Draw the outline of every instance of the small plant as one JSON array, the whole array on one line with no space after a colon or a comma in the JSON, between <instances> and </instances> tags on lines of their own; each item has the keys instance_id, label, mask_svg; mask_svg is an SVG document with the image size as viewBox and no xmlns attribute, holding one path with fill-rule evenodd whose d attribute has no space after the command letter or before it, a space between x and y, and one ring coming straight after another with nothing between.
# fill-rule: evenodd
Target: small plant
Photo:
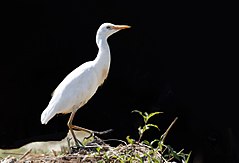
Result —
<instances>
[{"instance_id":1,"label":"small plant","mask_svg":"<svg viewBox=\"0 0 239 163\"><path fill-rule=\"evenodd\" d=\"M105 143L107 140L102 140L97 137L96 141L92 143L87 144L88 140L83 142L86 143L86 147L69 153L64 153L61 155L57 155L56 151L52 151L54 155L45 154L41 155L37 154L33 158L33 152L30 150L23 154L21 158L19 158L18 161L27 162L49 162L50 159L53 162L80 162L84 163L88 162L107 163L174 163L178 162L183 163L188 163L191 153L185 154L183 149L178 152L173 149L172 146L165 144L165 140L170 130L175 123L178 118L176 117L164 133L160 136L152 141L142 140L144 135L146 131L152 128L156 129L160 132L159 126L148 122L151 118L162 113L163 112L156 112L148 114L147 112L141 112L137 110L134 110L133 113L138 113L143 119L143 125L138 127L139 138L136 140L128 136L126 138L127 142L122 140L114 139L110 139L116 141L121 142L121 144L116 147L113 147ZM6 162L12 162L9 160L17 160L16 158L12 157L8 157L3 160ZM67 139L68 147L70 146L70 139ZM0 161L1 163L1 156Z\"/></svg>"},{"instance_id":2,"label":"small plant","mask_svg":"<svg viewBox=\"0 0 239 163\"><path fill-rule=\"evenodd\" d=\"M145 112L143 113L137 110L133 110L132 112L134 112L138 113L142 116L144 121L144 125L143 127L139 126L138 130L139 134L139 137L138 142L140 142L143 135L146 130L150 129L150 127L153 127L159 130L158 126L154 124L149 124L148 121L150 118L158 114L163 113L161 112L156 112L148 114L149 113Z\"/></svg>"},{"instance_id":3,"label":"small plant","mask_svg":"<svg viewBox=\"0 0 239 163\"><path fill-rule=\"evenodd\" d=\"M136 110L131 111L134 113L135 112L141 115L143 119L144 123L144 126L139 126L138 129L139 137L138 141L136 141L128 136L126 138L127 142L132 145L136 143L139 144L147 146L150 150L146 153L145 153L144 157L146 157L149 162L160 162L158 163L164 162L168 162L172 160L184 161L182 162L187 163L188 163L190 156L191 152L188 154L183 153L183 148L182 150L178 152L174 151L174 150L170 145L166 145L164 142L167 135L169 131L178 118L176 117L165 132L161 135L160 139L154 139L154 140L150 142L146 140L141 140L144 133L151 127L153 127L159 130L160 130L157 125L149 123L148 124L149 119L156 115L157 115L163 112L154 112L149 114L146 112L143 113L143 112ZM161 157L159 159L158 156L160 153ZM156 148L154 147L155 143L157 147Z\"/></svg>"}]
</instances>

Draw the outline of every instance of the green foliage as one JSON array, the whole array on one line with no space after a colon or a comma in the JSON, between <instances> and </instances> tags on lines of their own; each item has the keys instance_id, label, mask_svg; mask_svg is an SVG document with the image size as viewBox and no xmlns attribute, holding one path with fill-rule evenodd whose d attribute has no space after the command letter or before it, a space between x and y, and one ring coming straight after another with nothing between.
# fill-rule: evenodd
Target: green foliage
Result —
<instances>
[{"instance_id":1,"label":"green foliage","mask_svg":"<svg viewBox=\"0 0 239 163\"><path fill-rule=\"evenodd\" d=\"M145 140L141 141L142 137L145 132L146 131L152 127L157 129L160 131L159 127L158 126L154 124L148 123L149 119L158 114L163 113L161 112L154 112L149 114L146 112L143 113L143 112L136 110L131 111L140 114L143 119L144 123L144 126L139 126L138 129L139 137L138 141L136 141L128 136L126 138L129 144L143 144L147 146L150 150L146 153L145 152L145 156L149 162L160 162L158 163L164 162L168 162L172 160L183 161L186 163L188 163L191 153L191 152L188 154L183 153L183 148L181 151L177 152L169 145L166 145L164 142L167 135L169 131L177 119L177 116L168 128L160 137L160 139L154 139L154 140L150 142L147 140ZM155 157L154 156L159 153L161 155L160 159L158 159ZM156 143L156 147L154 147L155 145Z\"/></svg>"},{"instance_id":2,"label":"green foliage","mask_svg":"<svg viewBox=\"0 0 239 163\"><path fill-rule=\"evenodd\" d=\"M141 112L137 110L134 110L133 113L138 113L143 119L143 126L138 126L138 131L139 137L137 141L129 136L126 137L127 143L124 145L119 146L111 150L105 152L103 156L104 160L98 161L99 162L104 163L108 162L125 163L142 163L146 162L153 163L169 163L173 161L188 163L189 161L190 156L191 152L188 154L183 153L183 149L178 152L173 149L170 145L165 144L165 139L171 128L175 122L176 122L177 118L175 118L168 128L162 135L150 142L150 141L146 140L142 140L144 133L148 130L152 128L154 128L160 131L159 127L155 124L149 123L149 120L156 115L157 115L163 112L156 112L148 114L147 112ZM98 155L99 157L101 150L101 148L97 148Z\"/></svg>"},{"instance_id":3,"label":"green foliage","mask_svg":"<svg viewBox=\"0 0 239 163\"><path fill-rule=\"evenodd\" d=\"M183 149L179 151L174 150L172 146L165 143L165 140L170 130L175 123L178 118L176 117L164 133L160 135L161 131L157 125L150 122L151 118L155 117L163 112L155 112L151 113L143 112L135 110L131 113L138 113L143 121L142 126L138 126L138 139L135 139L130 136L127 136L126 139L127 142L121 140L117 140L123 143L116 147L114 147L99 145L96 147L94 151L88 153L84 158L84 159L88 158L95 159L95 160L91 162L104 163L144 163L166 163L179 162L188 163L190 158L191 152L188 154L184 153ZM147 140L143 140L145 132L151 129L156 129L160 134L152 141Z\"/></svg>"},{"instance_id":4,"label":"green foliage","mask_svg":"<svg viewBox=\"0 0 239 163\"><path fill-rule=\"evenodd\" d=\"M138 142L140 142L143 135L146 130L150 129L150 127L153 127L159 130L158 126L153 124L149 124L148 121L150 118L158 114L163 113L161 112L154 112L149 114L146 112L143 113L137 110L133 110L132 113L134 112L139 113L142 117L144 121L144 125L143 127L139 126L138 130L139 134L139 137Z\"/></svg>"},{"instance_id":5,"label":"green foliage","mask_svg":"<svg viewBox=\"0 0 239 163\"><path fill-rule=\"evenodd\" d=\"M76 153L68 155L64 155L55 157L57 155L53 150L54 156L51 162L57 162L57 157L60 162L65 159L71 162L86 162L109 163L167 163L178 162L188 163L190 158L191 152L188 154L184 153L183 149L179 151L174 150L172 146L165 143L165 140L170 130L175 123L178 118L176 117L163 134L156 137L153 141L143 140L143 134L150 129L155 129L161 132L159 128L156 124L149 123L150 119L163 112L156 112L148 114L147 112L141 112L137 110L134 110L133 113L138 113L142 117L143 121L143 125L138 127L138 131L139 137L137 140L128 136L126 138L127 142L123 141L124 140L112 139L123 143L116 147L112 147L107 144L102 143L102 144L95 143L91 144L89 149L85 148L80 150ZM48 162L50 158L47 153L45 158L38 162ZM70 139L67 139L68 145L70 150ZM29 154L28 150L22 157L22 158ZM86 140L82 143L86 144L90 140ZM39 154L35 157L39 159ZM0 157L0 163L1 161L1 155ZM28 157L32 159L32 156ZM19 160L22 161L20 157ZM65 150L63 150L65 154Z\"/></svg>"},{"instance_id":6,"label":"green foliage","mask_svg":"<svg viewBox=\"0 0 239 163\"><path fill-rule=\"evenodd\" d=\"M126 139L129 144L134 144L135 142L135 140L131 138L129 137L131 136L127 136Z\"/></svg>"}]
</instances>

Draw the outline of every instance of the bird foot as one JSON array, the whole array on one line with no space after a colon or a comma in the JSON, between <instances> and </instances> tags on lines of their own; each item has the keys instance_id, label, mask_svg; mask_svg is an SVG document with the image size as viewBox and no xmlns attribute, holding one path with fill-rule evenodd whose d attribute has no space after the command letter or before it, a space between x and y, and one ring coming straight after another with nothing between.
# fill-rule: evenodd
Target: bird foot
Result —
<instances>
[{"instance_id":1,"label":"bird foot","mask_svg":"<svg viewBox=\"0 0 239 163\"><path fill-rule=\"evenodd\" d=\"M80 140L76 139L75 146L71 146L70 140L73 138L67 138L68 147L69 151L69 153L74 153L78 151L79 149L83 149L85 147Z\"/></svg>"},{"instance_id":2,"label":"bird foot","mask_svg":"<svg viewBox=\"0 0 239 163\"><path fill-rule=\"evenodd\" d=\"M90 142L85 145L83 145L79 140L79 144L82 144L82 147L81 145L69 146L69 153L71 154L76 153L82 151L97 151L97 149L100 145L101 146L106 144L99 138L95 136L94 135L95 139L94 140Z\"/></svg>"},{"instance_id":3,"label":"bird foot","mask_svg":"<svg viewBox=\"0 0 239 163\"><path fill-rule=\"evenodd\" d=\"M76 153L83 150L90 151L97 151L97 148L100 146L105 148L103 149L107 149L108 147L108 145L101 139L95 135L94 136L94 132L92 132L90 136L84 138L83 142L83 144L80 140L76 139L77 141L78 142L74 144L76 145L71 146L70 143L71 138L69 138L67 139L68 143L69 153L74 154L72 153ZM105 132L97 132L97 134L102 133L100 134L104 133L108 133L109 132L109 130L107 130L108 132L104 131ZM90 139L92 140L87 140Z\"/></svg>"}]
</instances>

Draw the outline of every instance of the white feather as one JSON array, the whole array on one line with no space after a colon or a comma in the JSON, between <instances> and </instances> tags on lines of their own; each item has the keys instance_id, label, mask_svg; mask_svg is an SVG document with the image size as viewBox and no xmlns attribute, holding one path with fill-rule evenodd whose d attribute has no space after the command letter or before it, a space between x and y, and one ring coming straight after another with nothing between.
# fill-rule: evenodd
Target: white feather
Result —
<instances>
[{"instance_id":1,"label":"white feather","mask_svg":"<svg viewBox=\"0 0 239 163\"><path fill-rule=\"evenodd\" d=\"M90 98L94 95L98 88L104 81L107 78L110 66L110 50L107 42L107 38L114 33L122 29L129 28L129 26L114 25L110 23L105 23L100 26L97 32L96 38L96 42L99 49L97 56L95 60L87 62L78 67L65 77L65 78L58 86L55 90L51 99L48 105L41 115L41 124L47 124L49 120L59 113L64 113L64 114L72 112L73 110L75 111L80 108L87 103Z\"/></svg>"}]
</instances>

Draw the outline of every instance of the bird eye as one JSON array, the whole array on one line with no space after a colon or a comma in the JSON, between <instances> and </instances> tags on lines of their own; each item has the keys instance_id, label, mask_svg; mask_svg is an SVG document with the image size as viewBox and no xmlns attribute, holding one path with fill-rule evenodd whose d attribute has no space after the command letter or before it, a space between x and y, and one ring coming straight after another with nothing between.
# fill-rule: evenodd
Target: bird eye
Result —
<instances>
[{"instance_id":1,"label":"bird eye","mask_svg":"<svg viewBox=\"0 0 239 163\"><path fill-rule=\"evenodd\" d=\"M106 29L111 29L111 26L107 26Z\"/></svg>"}]
</instances>

